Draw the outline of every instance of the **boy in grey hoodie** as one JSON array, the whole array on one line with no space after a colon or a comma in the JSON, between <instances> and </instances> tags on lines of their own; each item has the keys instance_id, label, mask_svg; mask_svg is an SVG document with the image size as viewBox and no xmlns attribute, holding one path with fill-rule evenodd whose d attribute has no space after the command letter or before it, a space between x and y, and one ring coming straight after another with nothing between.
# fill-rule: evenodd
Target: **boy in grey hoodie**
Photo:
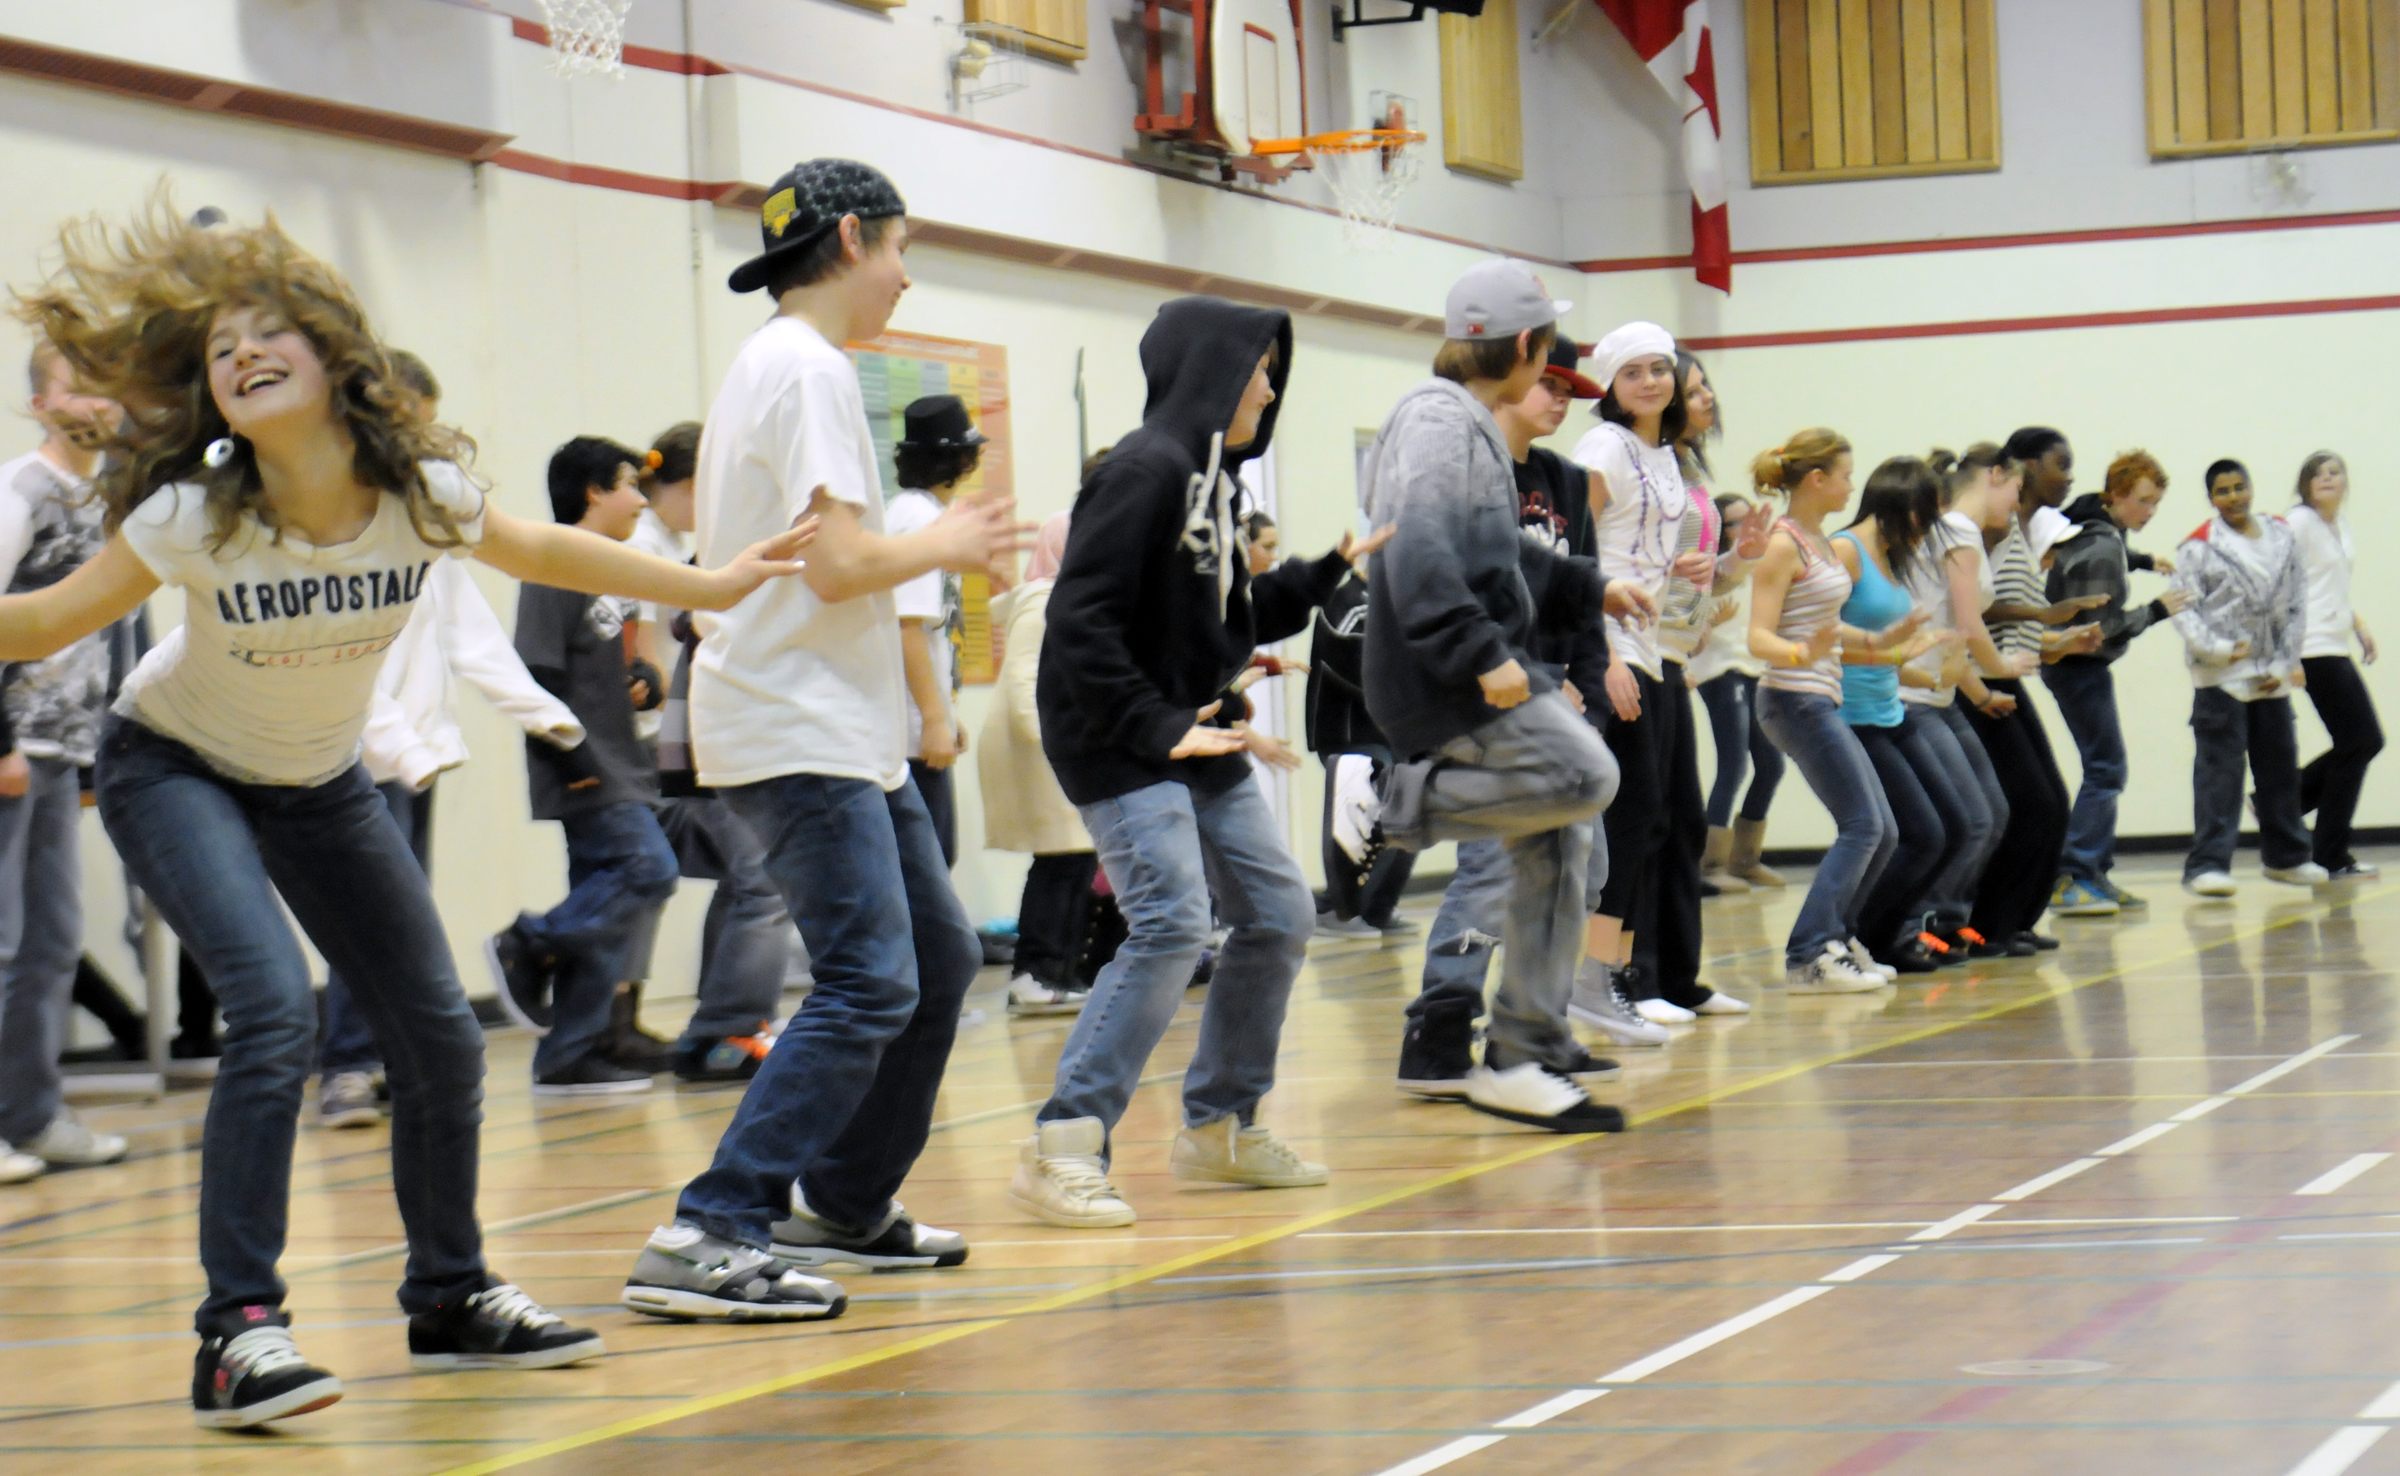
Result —
<instances>
[{"instance_id":1,"label":"boy in grey hoodie","mask_svg":"<svg viewBox=\"0 0 2400 1476\"><path fill-rule=\"evenodd\" d=\"M1468 1078L1466 1102L1492 1115L1566 1132L1621 1131L1623 1114L1590 1100L1578 1078L1607 1072L1573 1037L1565 1017L1581 947L1592 820L1614 790L1614 768L1597 736L1531 654L1539 611L1524 571L1513 456L1491 412L1523 397L1543 373L1558 319L1566 310L1522 264L1497 259L1468 271L1449 292L1444 345L1430 380L1402 397L1367 455L1361 494L1372 526L1395 531L1371 567L1364 674L1368 708L1402 760L1387 775L1382 821L1390 843L1414 850L1445 840L1497 838L1506 844L1514 875L1504 938L1506 963L1481 1065ZM1587 580L1589 609L1602 606L1597 571L1549 553L1558 578Z\"/></svg>"}]
</instances>

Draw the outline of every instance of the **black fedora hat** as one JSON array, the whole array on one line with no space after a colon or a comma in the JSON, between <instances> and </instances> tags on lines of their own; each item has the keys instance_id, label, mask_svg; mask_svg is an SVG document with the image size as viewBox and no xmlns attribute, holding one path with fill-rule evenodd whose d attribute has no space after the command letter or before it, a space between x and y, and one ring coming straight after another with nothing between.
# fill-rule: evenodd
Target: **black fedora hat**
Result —
<instances>
[{"instance_id":1,"label":"black fedora hat","mask_svg":"<svg viewBox=\"0 0 2400 1476\"><path fill-rule=\"evenodd\" d=\"M921 398L909 404L904 412L903 435L898 445L914 449L933 450L964 449L986 444L987 437L975 426L963 401L957 396L939 395Z\"/></svg>"},{"instance_id":2,"label":"black fedora hat","mask_svg":"<svg viewBox=\"0 0 2400 1476\"><path fill-rule=\"evenodd\" d=\"M849 215L863 220L905 216L906 205L891 180L871 165L843 159L816 159L797 164L776 180L761 207L762 252L730 273L727 285L736 292L749 292L765 286L777 265L814 245Z\"/></svg>"}]
</instances>

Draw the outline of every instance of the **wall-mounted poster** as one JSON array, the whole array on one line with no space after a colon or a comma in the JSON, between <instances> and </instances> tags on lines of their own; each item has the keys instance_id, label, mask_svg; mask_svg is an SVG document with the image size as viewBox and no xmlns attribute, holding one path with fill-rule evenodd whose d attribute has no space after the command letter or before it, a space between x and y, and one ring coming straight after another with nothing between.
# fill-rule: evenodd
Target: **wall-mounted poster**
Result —
<instances>
[{"instance_id":1,"label":"wall-mounted poster","mask_svg":"<svg viewBox=\"0 0 2400 1476\"><path fill-rule=\"evenodd\" d=\"M890 331L875 339L849 346L860 380L868 421L878 452L886 498L897 490L893 448L901 435L905 407L918 398L949 393L962 399L988 441L978 470L968 480L965 491L1014 494L1006 350L1002 346ZM983 574L959 575L959 622L952 632L959 680L965 684L988 685L996 680L1001 652L990 616L991 583Z\"/></svg>"}]
</instances>

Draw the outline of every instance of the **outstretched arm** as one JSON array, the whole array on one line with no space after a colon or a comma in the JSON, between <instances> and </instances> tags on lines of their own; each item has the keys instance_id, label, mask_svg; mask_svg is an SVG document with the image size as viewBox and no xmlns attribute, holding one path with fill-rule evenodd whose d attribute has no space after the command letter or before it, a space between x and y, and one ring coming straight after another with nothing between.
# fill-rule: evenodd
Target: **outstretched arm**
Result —
<instances>
[{"instance_id":1,"label":"outstretched arm","mask_svg":"<svg viewBox=\"0 0 2400 1476\"><path fill-rule=\"evenodd\" d=\"M109 538L97 556L54 585L20 595L0 597L0 662L40 660L134 612L160 585L159 579L118 534Z\"/></svg>"},{"instance_id":2,"label":"outstretched arm","mask_svg":"<svg viewBox=\"0 0 2400 1476\"><path fill-rule=\"evenodd\" d=\"M706 571L662 559L593 533L568 526L531 522L488 507L483 518L483 539L472 550L477 559L520 581L597 595L619 595L680 608L726 610L767 579L799 573L805 566L797 557L817 536L817 518L806 516L785 532L751 546L721 569Z\"/></svg>"}]
</instances>

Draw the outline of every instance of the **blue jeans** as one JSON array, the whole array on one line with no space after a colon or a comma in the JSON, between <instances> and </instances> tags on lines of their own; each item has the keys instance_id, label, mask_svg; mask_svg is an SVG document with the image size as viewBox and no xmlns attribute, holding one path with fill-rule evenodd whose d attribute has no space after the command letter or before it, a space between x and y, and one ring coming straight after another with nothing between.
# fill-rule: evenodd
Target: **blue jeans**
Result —
<instances>
[{"instance_id":1,"label":"blue jeans","mask_svg":"<svg viewBox=\"0 0 2400 1476\"><path fill-rule=\"evenodd\" d=\"M1735 815L1735 803L1747 768L1752 780L1740 807L1740 818L1763 822L1784 772L1785 758L1760 727L1754 710L1759 679L1739 672L1727 672L1701 685L1698 690L1710 720L1717 767L1706 807L1707 824L1713 828L1729 827Z\"/></svg>"},{"instance_id":2,"label":"blue jeans","mask_svg":"<svg viewBox=\"0 0 2400 1476\"><path fill-rule=\"evenodd\" d=\"M623 801L568 815L564 821L570 891L558 905L542 916L521 915L517 927L536 952L555 955L552 1028L537 1044L532 1067L537 1078L565 1072L598 1053L605 1041L617 986L625 977L631 943L651 912L673 896L678 877L678 859L647 802Z\"/></svg>"},{"instance_id":3,"label":"blue jeans","mask_svg":"<svg viewBox=\"0 0 2400 1476\"><path fill-rule=\"evenodd\" d=\"M363 1012L358 1009L338 971L330 971L320 1004L323 1038L320 1053L320 1070L327 1079L340 1072L371 1072L381 1069L375 1039ZM378 791L401 830L419 866L429 875L433 786L418 792L395 780L378 785Z\"/></svg>"},{"instance_id":4,"label":"blue jeans","mask_svg":"<svg viewBox=\"0 0 2400 1476\"><path fill-rule=\"evenodd\" d=\"M1798 967L1817 960L1828 944L1858 935L1860 900L1879 878L1897 844L1897 825L1872 764L1832 698L1763 687L1758 696L1758 715L1764 729L1789 758L1836 821L1837 837L1818 867L1786 944L1786 967Z\"/></svg>"},{"instance_id":5,"label":"blue jeans","mask_svg":"<svg viewBox=\"0 0 2400 1476\"><path fill-rule=\"evenodd\" d=\"M2272 868L2296 867L2310 860L2310 837L2302 821L2294 721L2288 696L2244 702L2217 688L2196 689L2191 723L2195 739L2194 793L2195 841L2183 867L2186 880L2208 870L2228 871L2239 840L2243 780L2246 766L2256 798L2262 864Z\"/></svg>"},{"instance_id":6,"label":"blue jeans","mask_svg":"<svg viewBox=\"0 0 2400 1476\"><path fill-rule=\"evenodd\" d=\"M931 819L912 782L888 792L861 780L795 773L718 792L762 847L765 872L782 895L811 955L815 985L750 1084L707 1169L685 1186L676 1218L717 1236L764 1248L772 1222L785 1217L795 1181L816 1213L841 1226L866 1227L879 1222L924 1146L963 1000L981 962L981 949L950 881Z\"/></svg>"},{"instance_id":7,"label":"blue jeans","mask_svg":"<svg viewBox=\"0 0 2400 1476\"><path fill-rule=\"evenodd\" d=\"M2106 878L2114 866L2119 798L2127 781L2127 751L2121 730L2110 665L2095 660L2070 658L2050 665L2044 673L2048 688L2075 743L2083 772L2073 803L2059 869L2067 878L2088 884Z\"/></svg>"},{"instance_id":8,"label":"blue jeans","mask_svg":"<svg viewBox=\"0 0 2400 1476\"><path fill-rule=\"evenodd\" d=\"M666 798L656 806L656 817L677 858L680 877L716 882L704 922L695 1010L680 1040L687 1047L750 1034L779 1013L792 923L779 893L765 871L765 856L753 834L718 796ZM647 977L646 947L635 971L634 977Z\"/></svg>"},{"instance_id":9,"label":"blue jeans","mask_svg":"<svg viewBox=\"0 0 2400 1476\"><path fill-rule=\"evenodd\" d=\"M241 1328L239 1308L281 1305L285 1288L275 1268L284 1246L297 1118L315 1050L316 1018L309 968L284 918L284 903L325 959L353 981L355 998L383 1049L392 1099L390 1162L409 1253L398 1301L409 1312L428 1311L489 1285L475 1212L484 1039L459 981L427 880L362 766L317 786L253 785L224 778L189 748L118 717L104 730L95 777L100 816L125 865L210 980L225 1013L223 1053L203 1132L198 1251L210 1284L196 1326Z\"/></svg>"},{"instance_id":10,"label":"blue jeans","mask_svg":"<svg viewBox=\"0 0 2400 1476\"><path fill-rule=\"evenodd\" d=\"M82 944L79 843L80 788L76 767L62 758L29 758L30 782L25 795L0 799L0 1140L22 1146L47 1128L63 1104L60 1062Z\"/></svg>"},{"instance_id":11,"label":"blue jeans","mask_svg":"<svg viewBox=\"0 0 2400 1476\"><path fill-rule=\"evenodd\" d=\"M1963 833L1961 845L1943 872L1932 880L1928 905L1946 928L1967 923L1977 888L2007 826L2009 813L2006 796L1982 744L1955 703L1944 706L1908 704L1906 721L1913 739L1922 729L1926 755L1942 776L1937 792L1951 806L1947 822Z\"/></svg>"},{"instance_id":12,"label":"blue jeans","mask_svg":"<svg viewBox=\"0 0 2400 1476\"><path fill-rule=\"evenodd\" d=\"M1125 1111L1144 1067L1171 1023L1210 935L1211 898L1229 931L1203 1005L1198 1042L1184 1080L1184 1121L1195 1128L1231 1115L1250 1123L1258 1103L1272 1087L1282 1019L1315 922L1311 894L1254 777L1213 796L1171 780L1079 807L1127 925L1128 937L1098 976L1061 1055L1052 1094L1036 1115L1043 1122L1092 1117L1112 1129Z\"/></svg>"}]
</instances>

